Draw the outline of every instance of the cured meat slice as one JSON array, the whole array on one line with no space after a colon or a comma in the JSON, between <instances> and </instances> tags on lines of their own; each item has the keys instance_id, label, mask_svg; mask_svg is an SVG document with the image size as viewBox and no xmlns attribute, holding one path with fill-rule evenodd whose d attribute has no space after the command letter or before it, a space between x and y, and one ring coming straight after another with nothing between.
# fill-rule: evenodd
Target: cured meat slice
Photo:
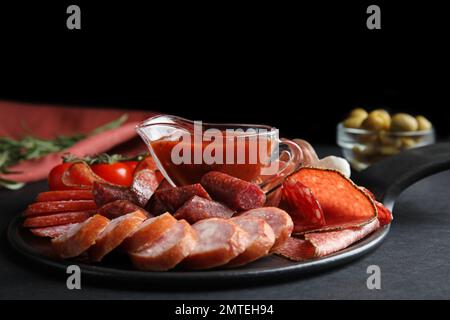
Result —
<instances>
[{"instance_id":1,"label":"cured meat slice","mask_svg":"<svg viewBox=\"0 0 450 320\"><path fill-rule=\"evenodd\" d=\"M239 215L239 217L249 216L254 217L262 218L270 225L273 230L275 237L275 242L272 248L273 251L274 249L288 239L292 232L294 227L292 219L287 212L281 209L274 207L262 207L246 211Z\"/></svg>"},{"instance_id":2,"label":"cured meat slice","mask_svg":"<svg viewBox=\"0 0 450 320\"><path fill-rule=\"evenodd\" d=\"M134 174L133 182L130 189L134 196L136 203L137 204L142 207L145 207L151 197L153 193L157 188L159 184L158 180L154 172L154 171L148 169L144 169Z\"/></svg>"},{"instance_id":3,"label":"cured meat slice","mask_svg":"<svg viewBox=\"0 0 450 320\"><path fill-rule=\"evenodd\" d=\"M182 263L186 268L193 269L207 269L224 265L245 251L250 244L250 239L248 233L231 221L218 218L210 218L195 223L192 227L197 231L198 237L198 243L186 259Z\"/></svg>"},{"instance_id":4,"label":"cured meat slice","mask_svg":"<svg viewBox=\"0 0 450 320\"><path fill-rule=\"evenodd\" d=\"M374 202L377 209L378 217L381 226L383 226L388 224L393 220L393 216L389 209L386 208L382 203L377 201L374 194L371 191L364 187L360 187L360 189L364 191L367 195L369 195Z\"/></svg>"},{"instance_id":5,"label":"cured meat slice","mask_svg":"<svg viewBox=\"0 0 450 320\"><path fill-rule=\"evenodd\" d=\"M67 200L93 200L93 195L92 191L88 190L61 190L57 191L51 191L43 192L39 193L36 199L36 202L60 201Z\"/></svg>"},{"instance_id":6,"label":"cured meat slice","mask_svg":"<svg viewBox=\"0 0 450 320\"><path fill-rule=\"evenodd\" d=\"M149 214L149 213L137 205L130 201L126 200L117 200L106 204L97 209L97 213L102 215L110 219L113 219L138 210L149 218L153 216Z\"/></svg>"},{"instance_id":7,"label":"cured meat slice","mask_svg":"<svg viewBox=\"0 0 450 320\"><path fill-rule=\"evenodd\" d=\"M282 191L283 189L283 195L287 202L288 206L288 210L294 223L294 233L299 233L305 231L317 229L325 225L325 217L322 208L310 189L297 180L288 178L283 184Z\"/></svg>"},{"instance_id":8,"label":"cured meat slice","mask_svg":"<svg viewBox=\"0 0 450 320\"><path fill-rule=\"evenodd\" d=\"M369 196L341 173L335 170L307 167L303 167L288 178L298 181L310 189L322 208L325 219L325 225L319 228L307 230L307 232L345 229L349 227L361 226L370 222L377 218L377 211L374 203Z\"/></svg>"},{"instance_id":9,"label":"cured meat slice","mask_svg":"<svg viewBox=\"0 0 450 320\"><path fill-rule=\"evenodd\" d=\"M355 242L362 239L379 228L380 225L377 219L371 220L371 222L360 227L355 227L341 230L322 232L317 232L305 234L303 239L291 237L274 251L275 253L295 261L300 261L325 256L343 249L349 246Z\"/></svg>"},{"instance_id":10,"label":"cured meat slice","mask_svg":"<svg viewBox=\"0 0 450 320\"><path fill-rule=\"evenodd\" d=\"M124 250L130 253L139 251L150 245L160 237L178 221L169 213L164 214L147 220L139 226L139 228L128 238L123 242L122 247Z\"/></svg>"},{"instance_id":11,"label":"cured meat slice","mask_svg":"<svg viewBox=\"0 0 450 320\"><path fill-rule=\"evenodd\" d=\"M221 172L211 171L202 176L201 181L202 186L208 191L215 200L222 202L232 209L238 211L247 210L263 206L266 201L266 198L264 193L257 185L231 176Z\"/></svg>"},{"instance_id":12,"label":"cured meat slice","mask_svg":"<svg viewBox=\"0 0 450 320\"><path fill-rule=\"evenodd\" d=\"M170 188L166 188L162 190L156 190L152 198L155 197L166 207L169 212L175 213L177 209L181 207L187 200L194 196L198 196L206 199L211 200L211 198L204 188L199 184L195 184L178 187ZM156 215L158 214L150 209L150 213Z\"/></svg>"},{"instance_id":13,"label":"cured meat slice","mask_svg":"<svg viewBox=\"0 0 450 320\"><path fill-rule=\"evenodd\" d=\"M101 261L103 257L117 247L128 237L136 231L141 224L147 217L140 211L136 211L114 219L110 221L108 225L97 238L94 245L89 250L89 255L92 261L96 262Z\"/></svg>"},{"instance_id":14,"label":"cured meat slice","mask_svg":"<svg viewBox=\"0 0 450 320\"><path fill-rule=\"evenodd\" d=\"M389 224L390 224L393 219L392 213L381 203L375 200L374 201L374 202L377 208L378 215L378 219L380 223L381 227L382 226Z\"/></svg>"},{"instance_id":15,"label":"cured meat slice","mask_svg":"<svg viewBox=\"0 0 450 320\"><path fill-rule=\"evenodd\" d=\"M192 224L200 220L216 217L217 218L230 218L233 214L235 212L222 204L215 201L196 196L194 196L187 201L178 209L174 215L175 218L179 219L184 219Z\"/></svg>"},{"instance_id":16,"label":"cured meat slice","mask_svg":"<svg viewBox=\"0 0 450 320\"><path fill-rule=\"evenodd\" d=\"M189 255L192 250L196 246L198 237L194 229L184 220L181 220L176 223L158 239L152 244L141 251L134 253L130 253L131 260L135 267L141 270L161 271L165 271L173 268Z\"/></svg>"},{"instance_id":17,"label":"cured meat slice","mask_svg":"<svg viewBox=\"0 0 450 320\"><path fill-rule=\"evenodd\" d=\"M240 266L256 260L267 255L275 242L275 235L272 228L270 226L264 219L256 217L246 216L233 218L231 220L249 234L250 244L245 251L229 262L227 266Z\"/></svg>"},{"instance_id":18,"label":"cured meat slice","mask_svg":"<svg viewBox=\"0 0 450 320\"><path fill-rule=\"evenodd\" d=\"M90 248L95 242L100 233L106 228L110 220L100 215L95 215L84 222L83 222L76 225L67 232L56 238L52 239L52 249L62 258L69 258L78 256Z\"/></svg>"},{"instance_id":19,"label":"cured meat slice","mask_svg":"<svg viewBox=\"0 0 450 320\"><path fill-rule=\"evenodd\" d=\"M75 187L79 189L92 189L94 182L103 183L113 185L100 177L93 172L91 168L87 163L83 162L76 162L71 165L63 174L61 178L63 184L69 187Z\"/></svg>"},{"instance_id":20,"label":"cured meat slice","mask_svg":"<svg viewBox=\"0 0 450 320\"><path fill-rule=\"evenodd\" d=\"M76 211L80 211L93 210L97 208L97 206L94 201L90 200L80 200L72 201L58 201L38 202L30 204L25 211L24 215L28 217L41 215L45 215L53 213L65 212Z\"/></svg>"},{"instance_id":21,"label":"cured meat slice","mask_svg":"<svg viewBox=\"0 0 450 320\"><path fill-rule=\"evenodd\" d=\"M26 218L23 224L24 227L47 227L61 225L66 225L64 224L83 222L96 213L95 209L90 211L84 211L66 212L53 214L30 217Z\"/></svg>"},{"instance_id":22,"label":"cured meat slice","mask_svg":"<svg viewBox=\"0 0 450 320\"><path fill-rule=\"evenodd\" d=\"M74 224L68 224L56 226L47 227L35 228L30 229L31 232L35 235L41 237L45 237L54 238L59 236L65 233L77 224L73 223Z\"/></svg>"},{"instance_id":23,"label":"cured meat slice","mask_svg":"<svg viewBox=\"0 0 450 320\"><path fill-rule=\"evenodd\" d=\"M117 186L106 183L94 182L92 190L96 204L100 207L108 203L118 200L126 200L137 204L137 200L135 194L129 189L125 187L121 186Z\"/></svg>"}]
</instances>

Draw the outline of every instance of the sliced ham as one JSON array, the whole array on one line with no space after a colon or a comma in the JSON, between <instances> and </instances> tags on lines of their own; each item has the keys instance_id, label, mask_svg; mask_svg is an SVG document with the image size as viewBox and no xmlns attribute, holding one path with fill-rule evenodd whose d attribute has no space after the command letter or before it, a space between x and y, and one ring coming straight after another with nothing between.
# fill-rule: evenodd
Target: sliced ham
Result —
<instances>
[{"instance_id":1,"label":"sliced ham","mask_svg":"<svg viewBox=\"0 0 450 320\"><path fill-rule=\"evenodd\" d=\"M362 239L379 228L379 221L376 219L371 222L363 226L334 231L309 233L304 235L304 239L291 237L275 250L275 253L295 261L299 261L311 259L319 257L323 257L341 250Z\"/></svg>"},{"instance_id":2,"label":"sliced ham","mask_svg":"<svg viewBox=\"0 0 450 320\"><path fill-rule=\"evenodd\" d=\"M128 237L136 231L141 224L148 217L140 211L136 211L114 219L110 221L108 225L97 238L94 245L89 250L89 255L92 261L96 262L101 261L103 257L117 247Z\"/></svg>"},{"instance_id":3,"label":"sliced ham","mask_svg":"<svg viewBox=\"0 0 450 320\"><path fill-rule=\"evenodd\" d=\"M62 225L73 223L83 222L96 213L95 209L90 211L83 211L67 212L45 215L29 217L24 220L23 226L32 228L33 227L46 227Z\"/></svg>"},{"instance_id":4,"label":"sliced ham","mask_svg":"<svg viewBox=\"0 0 450 320\"><path fill-rule=\"evenodd\" d=\"M263 207L254 209L241 213L239 216L249 216L261 218L265 220L271 227L275 235L275 242L272 249L274 249L288 239L292 232L294 227L293 222L291 218L288 213L281 209L274 207Z\"/></svg>"},{"instance_id":5,"label":"sliced ham","mask_svg":"<svg viewBox=\"0 0 450 320\"><path fill-rule=\"evenodd\" d=\"M93 245L100 234L107 226L110 220L100 215L95 215L82 223L76 225L67 232L56 238L52 239L52 249L62 258L69 258L78 256L87 250Z\"/></svg>"},{"instance_id":6,"label":"sliced ham","mask_svg":"<svg viewBox=\"0 0 450 320\"><path fill-rule=\"evenodd\" d=\"M191 269L208 269L224 265L245 251L250 244L249 235L241 228L232 221L218 218L209 218L211 219L202 220L196 223L192 226L197 232L199 239L197 244L188 257L182 263L184 267Z\"/></svg>"},{"instance_id":7,"label":"sliced ham","mask_svg":"<svg viewBox=\"0 0 450 320\"><path fill-rule=\"evenodd\" d=\"M40 237L44 237L55 238L67 232L73 227L78 224L75 223L73 224L69 224L54 226L49 227L31 228L30 231L31 232L35 235Z\"/></svg>"},{"instance_id":8,"label":"sliced ham","mask_svg":"<svg viewBox=\"0 0 450 320\"><path fill-rule=\"evenodd\" d=\"M189 255L196 245L198 237L194 229L184 220L180 220L169 228L164 234L149 246L138 252L130 253L131 260L135 267L141 270L160 271L165 271L173 268Z\"/></svg>"},{"instance_id":9,"label":"sliced ham","mask_svg":"<svg viewBox=\"0 0 450 320\"><path fill-rule=\"evenodd\" d=\"M140 226L132 235L123 242L122 247L125 251L130 252L130 253L140 251L146 247L151 245L155 241L163 235L168 229L174 225L177 221L169 212L164 214L147 220L143 223Z\"/></svg>"},{"instance_id":10,"label":"sliced ham","mask_svg":"<svg viewBox=\"0 0 450 320\"><path fill-rule=\"evenodd\" d=\"M275 242L275 235L272 228L270 226L264 219L256 217L246 216L240 217L230 219L249 234L250 244L245 251L229 262L227 266L231 266L234 267L244 265L267 255Z\"/></svg>"}]
</instances>

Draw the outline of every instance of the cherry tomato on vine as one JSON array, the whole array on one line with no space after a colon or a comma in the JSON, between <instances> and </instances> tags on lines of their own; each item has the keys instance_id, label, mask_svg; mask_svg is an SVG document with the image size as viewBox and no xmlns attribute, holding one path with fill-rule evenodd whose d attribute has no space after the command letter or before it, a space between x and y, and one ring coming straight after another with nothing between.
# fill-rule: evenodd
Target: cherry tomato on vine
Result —
<instances>
[{"instance_id":1,"label":"cherry tomato on vine","mask_svg":"<svg viewBox=\"0 0 450 320\"><path fill-rule=\"evenodd\" d=\"M50 172L48 176L48 181L49 189L52 190L70 190L77 189L76 187L72 187L64 185L61 179L64 172L73 164L68 162L66 163L62 163L54 167Z\"/></svg>"},{"instance_id":2,"label":"cherry tomato on vine","mask_svg":"<svg viewBox=\"0 0 450 320\"><path fill-rule=\"evenodd\" d=\"M130 166L122 162L112 163L113 164L101 163L92 165L91 168L94 173L105 180L114 184L125 186L130 186L133 180L133 171Z\"/></svg>"}]
</instances>

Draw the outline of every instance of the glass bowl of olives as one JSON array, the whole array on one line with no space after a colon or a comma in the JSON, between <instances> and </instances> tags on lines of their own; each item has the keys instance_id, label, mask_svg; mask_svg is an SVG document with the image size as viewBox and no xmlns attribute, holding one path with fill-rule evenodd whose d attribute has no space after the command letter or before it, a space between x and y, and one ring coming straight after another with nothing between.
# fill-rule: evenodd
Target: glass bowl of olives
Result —
<instances>
[{"instance_id":1,"label":"glass bowl of olives","mask_svg":"<svg viewBox=\"0 0 450 320\"><path fill-rule=\"evenodd\" d=\"M353 169L359 171L382 159L396 154L404 150L423 146L431 144L435 142L435 134L434 129L430 121L421 115L415 116L405 113L398 113L391 116L386 110L380 109L374 110L369 113L360 107L351 111L348 117L337 126L337 143L341 148L344 156L350 163Z\"/></svg>"}]
</instances>

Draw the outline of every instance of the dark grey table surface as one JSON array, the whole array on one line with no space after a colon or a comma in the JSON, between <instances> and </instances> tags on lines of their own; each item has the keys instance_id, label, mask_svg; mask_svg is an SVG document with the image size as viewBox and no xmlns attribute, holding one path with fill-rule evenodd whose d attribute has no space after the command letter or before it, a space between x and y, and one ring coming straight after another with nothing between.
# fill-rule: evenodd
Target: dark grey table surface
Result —
<instances>
[{"instance_id":1,"label":"dark grey table surface","mask_svg":"<svg viewBox=\"0 0 450 320\"><path fill-rule=\"evenodd\" d=\"M380 247L362 258L344 266L302 277L297 277L281 282L274 281L250 286L234 288L216 288L202 289L191 287L173 289L160 287L133 288L115 284L98 284L82 281L82 290L67 290L64 274L56 274L56 271L40 268L24 259L10 248L5 237L5 229L12 217L20 212L34 198L34 194L45 189L45 183L34 183L21 190L12 192L1 190L0 195L0 230L1 234L0 247L0 299L233 299L426 299L450 299L450 169L428 177L416 183L401 194L394 207L395 219L388 237ZM380 266L381 273L381 289L371 290L367 288L367 268L372 265ZM338 153L336 148L323 147L318 149L320 154Z\"/></svg>"}]
</instances>

